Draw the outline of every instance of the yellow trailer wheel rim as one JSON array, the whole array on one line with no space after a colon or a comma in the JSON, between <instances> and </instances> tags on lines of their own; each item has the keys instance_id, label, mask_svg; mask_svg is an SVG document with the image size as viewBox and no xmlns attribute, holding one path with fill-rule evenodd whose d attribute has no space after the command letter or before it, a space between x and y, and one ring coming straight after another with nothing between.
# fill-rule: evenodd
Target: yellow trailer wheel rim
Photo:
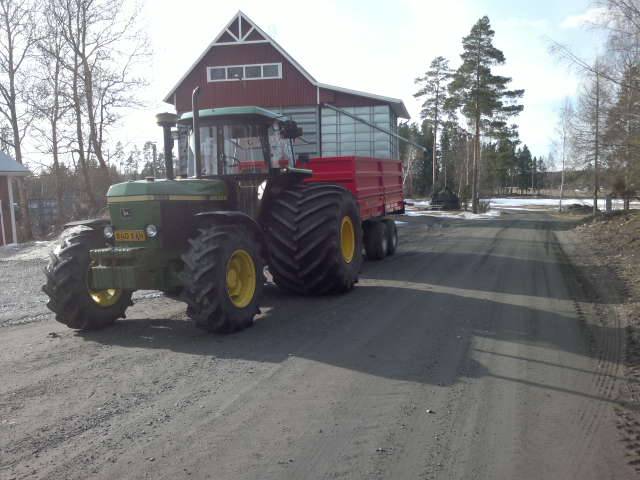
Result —
<instances>
[{"instance_id":1,"label":"yellow trailer wheel rim","mask_svg":"<svg viewBox=\"0 0 640 480\"><path fill-rule=\"evenodd\" d=\"M341 251L343 258L346 263L351 263L354 257L356 244L355 233L353 222L349 216L346 216L342 218L340 233L340 239Z\"/></svg>"},{"instance_id":2,"label":"yellow trailer wheel rim","mask_svg":"<svg viewBox=\"0 0 640 480\"><path fill-rule=\"evenodd\" d=\"M245 308L250 304L254 297L256 289L256 273L255 264L252 257L246 250L238 249L233 252L227 263L226 274L226 283L227 293L233 305L238 308Z\"/></svg>"}]
</instances>

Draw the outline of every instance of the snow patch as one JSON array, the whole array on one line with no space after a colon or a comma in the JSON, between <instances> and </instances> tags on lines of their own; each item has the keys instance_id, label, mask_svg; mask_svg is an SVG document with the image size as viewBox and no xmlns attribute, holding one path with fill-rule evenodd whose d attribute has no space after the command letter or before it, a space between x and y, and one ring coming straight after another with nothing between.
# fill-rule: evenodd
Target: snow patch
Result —
<instances>
[{"instance_id":1,"label":"snow patch","mask_svg":"<svg viewBox=\"0 0 640 480\"><path fill-rule=\"evenodd\" d=\"M506 198L495 198L483 199L483 201L489 201L491 208L502 209L527 211L556 210L559 208L559 198L530 198L508 197ZM574 204L593 207L593 200L588 198L564 198L562 202L564 208ZM615 210L623 208L623 199L613 199L612 206ZM598 206L603 211L606 207L606 200L599 197ZM640 202L634 201L629 205L633 209L640 209Z\"/></svg>"},{"instance_id":2,"label":"snow patch","mask_svg":"<svg viewBox=\"0 0 640 480\"><path fill-rule=\"evenodd\" d=\"M14 244L0 247L0 261L22 261L47 260L50 252L58 241L56 239L51 241L37 241L20 244Z\"/></svg>"},{"instance_id":3,"label":"snow patch","mask_svg":"<svg viewBox=\"0 0 640 480\"><path fill-rule=\"evenodd\" d=\"M441 211L421 210L419 211L406 211L404 215L412 217L426 217L441 218L454 219L477 220L487 219L499 217L502 213L500 210L491 210L485 213L477 214L473 214L472 212L462 211Z\"/></svg>"}]
</instances>

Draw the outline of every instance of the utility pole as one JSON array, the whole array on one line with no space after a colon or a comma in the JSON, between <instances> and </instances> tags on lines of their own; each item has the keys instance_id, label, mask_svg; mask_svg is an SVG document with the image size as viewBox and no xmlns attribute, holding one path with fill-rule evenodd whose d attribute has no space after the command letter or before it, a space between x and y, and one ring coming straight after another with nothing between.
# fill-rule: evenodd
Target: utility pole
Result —
<instances>
[{"instance_id":1,"label":"utility pole","mask_svg":"<svg viewBox=\"0 0 640 480\"><path fill-rule=\"evenodd\" d=\"M596 69L596 95L595 118L595 138L594 161L594 197L593 214L596 215L598 211L598 201L599 179L598 171L599 151L599 132L600 110L600 78L598 69Z\"/></svg>"},{"instance_id":2,"label":"utility pole","mask_svg":"<svg viewBox=\"0 0 640 480\"><path fill-rule=\"evenodd\" d=\"M559 208L559 212L562 212L562 207L563 195L565 176L565 169L566 147L566 138L567 134L566 132L566 128L563 124L562 152L562 165L561 176L560 193ZM565 121L563 118L563 122Z\"/></svg>"}]
</instances>

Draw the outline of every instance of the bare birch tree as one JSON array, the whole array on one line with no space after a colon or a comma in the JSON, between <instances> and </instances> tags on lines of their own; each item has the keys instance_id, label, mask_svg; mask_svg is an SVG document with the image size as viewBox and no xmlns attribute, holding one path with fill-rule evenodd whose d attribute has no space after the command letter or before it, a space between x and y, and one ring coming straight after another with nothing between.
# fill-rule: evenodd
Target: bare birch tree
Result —
<instances>
[{"instance_id":1,"label":"bare birch tree","mask_svg":"<svg viewBox=\"0 0 640 480\"><path fill-rule=\"evenodd\" d=\"M567 98L564 101L559 113L559 119L557 127L557 133L559 137L559 145L561 160L561 176L560 189L559 210L561 213L564 193L565 177L567 158L569 150L575 114L575 111L571 99Z\"/></svg>"},{"instance_id":2,"label":"bare birch tree","mask_svg":"<svg viewBox=\"0 0 640 480\"><path fill-rule=\"evenodd\" d=\"M109 175L108 165L104 153L105 130L119 119L118 108L138 106L135 95L136 87L143 85L144 81L134 75L134 69L138 62L148 55L148 46L146 38L137 28L138 11L127 8L130 3L123 0L54 0L57 6L53 10L57 22L61 28L62 34L73 55L73 62L69 67L77 78L74 108L77 116L81 113L85 118L88 131L88 146L107 179Z\"/></svg>"},{"instance_id":3,"label":"bare birch tree","mask_svg":"<svg viewBox=\"0 0 640 480\"><path fill-rule=\"evenodd\" d=\"M34 15L37 5L34 0L0 0L0 114L11 128L11 137L7 139L14 152L15 159L18 163L23 164L22 144L33 119L33 113L27 106L26 95L31 85L28 62L35 49L38 38L37 23ZM22 236L23 240L29 240L33 238L28 205L28 198L23 179L17 179L21 212Z\"/></svg>"},{"instance_id":4,"label":"bare birch tree","mask_svg":"<svg viewBox=\"0 0 640 480\"><path fill-rule=\"evenodd\" d=\"M38 43L38 69L40 81L36 85L33 97L30 103L33 107L38 121L34 123L34 129L37 133L37 143L43 152L52 156L52 169L55 179L55 191L58 208L57 224L61 226L67 216L63 208L64 186L63 169L61 163L61 147L68 147L68 140L65 136L62 128L65 117L71 108L68 94L65 90L67 82L65 76L65 62L69 52L66 46L59 27L51 17L45 17L45 28L41 39Z\"/></svg>"}]
</instances>

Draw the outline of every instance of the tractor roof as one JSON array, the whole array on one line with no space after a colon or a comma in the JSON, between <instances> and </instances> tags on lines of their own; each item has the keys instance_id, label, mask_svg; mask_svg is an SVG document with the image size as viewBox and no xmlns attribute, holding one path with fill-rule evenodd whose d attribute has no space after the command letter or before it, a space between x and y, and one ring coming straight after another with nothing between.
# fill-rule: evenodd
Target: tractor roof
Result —
<instances>
[{"instance_id":1,"label":"tractor roof","mask_svg":"<svg viewBox=\"0 0 640 480\"><path fill-rule=\"evenodd\" d=\"M271 120L278 119L286 119L287 117L272 111L256 106L245 106L241 107L227 107L211 109L205 109L199 110L200 119L224 117L258 117L258 118ZM193 118L193 112L185 112L180 117L178 122L182 123L190 122Z\"/></svg>"}]
</instances>

